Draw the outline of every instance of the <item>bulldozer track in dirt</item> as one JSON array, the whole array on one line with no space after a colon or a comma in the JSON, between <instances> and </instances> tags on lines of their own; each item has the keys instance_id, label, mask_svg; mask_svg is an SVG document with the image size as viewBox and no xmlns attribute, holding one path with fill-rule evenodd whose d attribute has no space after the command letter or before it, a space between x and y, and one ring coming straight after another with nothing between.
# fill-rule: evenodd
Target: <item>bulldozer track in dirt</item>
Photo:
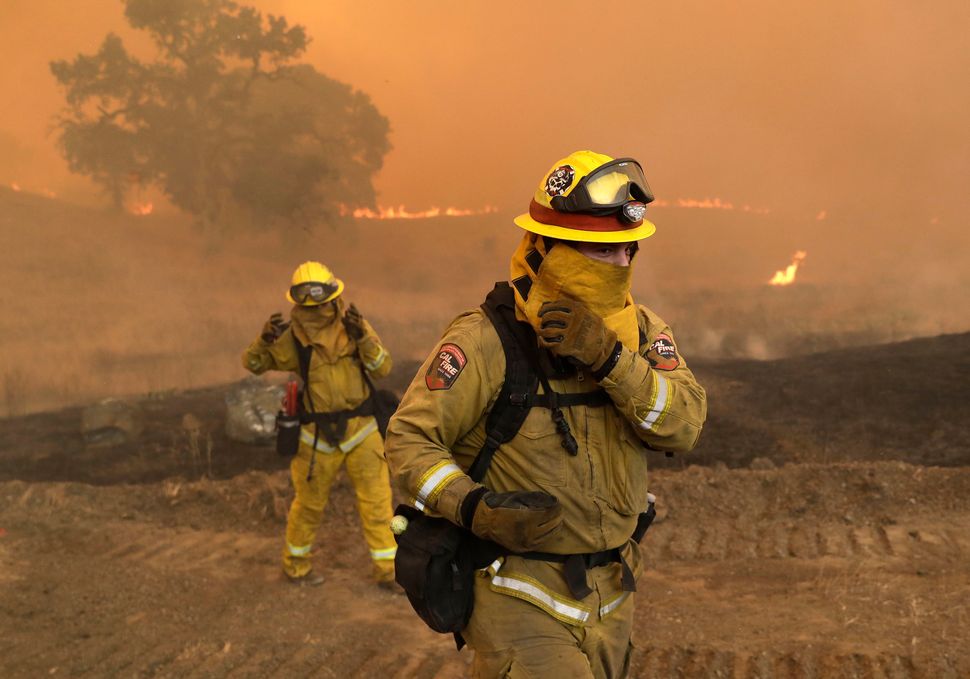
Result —
<instances>
[{"instance_id":1,"label":"bulldozer track in dirt","mask_svg":"<svg viewBox=\"0 0 970 679\"><path fill-rule=\"evenodd\" d=\"M718 561L749 558L762 559L817 559L827 557L876 560L929 558L951 560L965 559L970 552L970 532L953 529L932 529L902 526L842 526L833 524L810 529L798 526L761 526L746 532L718 528L702 529L662 525L648 534L645 544L648 557L657 561ZM233 569L212 569L213 564L274 558L280 547L280 538L244 533L228 533L202 529L153 529L148 531L130 524L122 524L91 544L106 546L98 550L98 557L154 568L179 571L206 570L232 578Z\"/></svg>"},{"instance_id":2,"label":"bulldozer track in dirt","mask_svg":"<svg viewBox=\"0 0 970 679\"><path fill-rule=\"evenodd\" d=\"M309 644L281 646L271 649L252 647L215 647L202 644L177 645L167 644L140 647L113 641L76 648L44 651L44 662L50 674L92 679L102 677L178 677L188 679L289 679L331 677L342 679L459 679L467 675L470 653L458 653L443 643L437 648L414 652L387 649L370 638L359 639L353 656L324 646ZM963 679L965 669L945 658L915 658L907 655L821 652L804 651L787 653L767 650L751 653L677 646L652 646L637 650L630 679L653 679L660 676L688 679ZM38 667L38 654L23 656L5 651L5 668ZM5 673L4 677L37 676L32 674ZM354 664L353 658L364 660Z\"/></svg>"},{"instance_id":3,"label":"bulldozer track in dirt","mask_svg":"<svg viewBox=\"0 0 970 679\"><path fill-rule=\"evenodd\" d=\"M128 535L123 536L122 543L103 554L104 558L157 568L180 570L210 570L215 574L222 573L231 574L234 569L211 569L215 563L264 558L268 555L275 557L280 547L280 538L272 538L243 533L229 534L206 530L164 530L154 529L150 532L130 530Z\"/></svg>"},{"instance_id":4,"label":"bulldozer track in dirt","mask_svg":"<svg viewBox=\"0 0 970 679\"><path fill-rule=\"evenodd\" d=\"M915 660L911 657L891 654L831 653L782 653L767 651L754 654L744 654L711 649L657 647L644 649L639 653L632 679L651 679L655 677L691 677L717 679L962 679L962 671L946 659Z\"/></svg>"},{"instance_id":5,"label":"bulldozer track in dirt","mask_svg":"<svg viewBox=\"0 0 970 679\"><path fill-rule=\"evenodd\" d=\"M107 677L177 677L187 679L287 679L329 677L344 679L416 679L459 679L466 675L469 653L460 654L443 643L436 649L419 649L415 651L390 650L368 635L356 641L354 654L342 653L329 646L309 643L277 645L270 649L249 645L239 647L227 644L221 648L211 644L190 643L183 645L169 643L143 644L122 643L119 639L93 640L66 648L37 649L20 654L16 648L3 647L2 676L12 679L50 675L93 679Z\"/></svg>"},{"instance_id":6,"label":"bulldozer track in dirt","mask_svg":"<svg viewBox=\"0 0 970 679\"><path fill-rule=\"evenodd\" d=\"M316 677L410 679L459 679L469 675L470 652L456 653L451 637L432 633L416 617L405 599L375 588L369 576L369 560L352 513L352 488L338 485L313 561L326 578L319 588L291 587L279 574L283 519L277 508L283 476L251 474L223 481L171 482L139 487L11 481L0 484L0 678L101 677L231 679ZM970 676L966 629L970 628L970 589L966 586L970 551L970 470L943 470L905 466L863 465L830 469L796 466L765 472L714 470L658 475L671 501L644 541L647 565L635 627L634 679L960 679ZM804 503L799 490L810 481L834 503ZM857 488L853 479L879 484ZM731 514L717 514L715 507L731 507Z\"/></svg>"},{"instance_id":7,"label":"bulldozer track in dirt","mask_svg":"<svg viewBox=\"0 0 970 679\"><path fill-rule=\"evenodd\" d=\"M830 524L813 527L790 525L765 524L741 531L725 523L708 528L663 524L650 531L644 543L648 554L658 560L720 560L736 558L788 558L811 559L827 557L888 559L928 557L950 559L963 559L970 553L970 530L927 528L916 525L860 526Z\"/></svg>"}]
</instances>

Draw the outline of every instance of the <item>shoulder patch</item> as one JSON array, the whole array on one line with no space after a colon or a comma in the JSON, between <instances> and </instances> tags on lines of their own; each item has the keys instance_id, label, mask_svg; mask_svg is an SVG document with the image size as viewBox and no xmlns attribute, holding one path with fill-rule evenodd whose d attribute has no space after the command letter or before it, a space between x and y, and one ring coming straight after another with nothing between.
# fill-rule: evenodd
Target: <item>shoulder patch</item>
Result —
<instances>
[{"instance_id":1,"label":"shoulder patch","mask_svg":"<svg viewBox=\"0 0 970 679\"><path fill-rule=\"evenodd\" d=\"M680 364L680 359L673 341L667 334L661 332L650 345L646 356L652 367L660 370L664 370L668 371L676 369Z\"/></svg>"},{"instance_id":2,"label":"shoulder patch","mask_svg":"<svg viewBox=\"0 0 970 679\"><path fill-rule=\"evenodd\" d=\"M450 389L459 376L467 362L464 352L457 344L447 343L441 346L435 358L429 367L425 377L426 386L430 390L443 390Z\"/></svg>"}]
</instances>

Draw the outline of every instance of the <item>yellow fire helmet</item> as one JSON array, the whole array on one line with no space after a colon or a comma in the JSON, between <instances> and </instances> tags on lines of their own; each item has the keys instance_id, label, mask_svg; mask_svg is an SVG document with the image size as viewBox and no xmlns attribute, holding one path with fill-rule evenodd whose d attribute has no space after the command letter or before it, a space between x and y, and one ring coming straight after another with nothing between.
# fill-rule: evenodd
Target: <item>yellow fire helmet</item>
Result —
<instances>
[{"instance_id":1,"label":"yellow fire helmet","mask_svg":"<svg viewBox=\"0 0 970 679\"><path fill-rule=\"evenodd\" d=\"M631 158L615 158L586 150L575 152L555 163L544 177L535 193L528 212L513 219L516 225L533 233L563 240L608 243L620 243L640 240L651 236L656 230L655 225L644 218L647 204L654 199L639 162Z\"/></svg>"},{"instance_id":2,"label":"yellow fire helmet","mask_svg":"<svg viewBox=\"0 0 970 679\"><path fill-rule=\"evenodd\" d=\"M341 294L344 288L344 283L335 277L328 267L316 261L308 261L299 265L294 272L291 281L291 286L286 294L286 298L290 303L306 306L317 306L333 300Z\"/></svg>"}]
</instances>

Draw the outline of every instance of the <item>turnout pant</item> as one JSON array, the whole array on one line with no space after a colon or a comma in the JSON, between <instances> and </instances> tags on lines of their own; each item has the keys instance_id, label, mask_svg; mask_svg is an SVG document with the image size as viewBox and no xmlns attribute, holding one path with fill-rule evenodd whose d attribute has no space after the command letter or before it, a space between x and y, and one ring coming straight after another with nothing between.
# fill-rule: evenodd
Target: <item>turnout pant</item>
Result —
<instances>
[{"instance_id":1,"label":"turnout pant","mask_svg":"<svg viewBox=\"0 0 970 679\"><path fill-rule=\"evenodd\" d=\"M393 580L396 543L389 528L392 513L388 466L383 455L383 442L379 433L375 431L349 452L317 452L311 480L307 481L311 452L309 444L301 443L298 454L292 459L290 470L296 496L289 510L286 534L286 545L283 551L283 568L287 575L294 578L305 576L311 571L311 551L336 474L344 463L354 488L365 540L369 547L375 578L380 581Z\"/></svg>"},{"instance_id":2,"label":"turnout pant","mask_svg":"<svg viewBox=\"0 0 970 679\"><path fill-rule=\"evenodd\" d=\"M477 679L521 679L551 677L558 679L621 679L628 676L632 649L631 640L635 595L630 596L606 617L582 626L561 622L529 602L489 589L490 577L484 575L475 578L475 602L472 616L462 635L475 654L472 675Z\"/></svg>"}]
</instances>

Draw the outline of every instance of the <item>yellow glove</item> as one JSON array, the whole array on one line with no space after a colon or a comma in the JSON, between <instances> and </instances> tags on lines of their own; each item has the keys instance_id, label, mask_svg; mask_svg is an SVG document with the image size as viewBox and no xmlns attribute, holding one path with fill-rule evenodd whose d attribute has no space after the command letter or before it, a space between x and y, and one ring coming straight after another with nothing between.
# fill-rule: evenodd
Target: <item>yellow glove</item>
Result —
<instances>
[{"instance_id":1,"label":"yellow glove","mask_svg":"<svg viewBox=\"0 0 970 679\"><path fill-rule=\"evenodd\" d=\"M545 303L539 308L540 328L537 334L540 346L558 356L572 358L596 372L604 365L614 351L618 339L616 333L607 327L602 319L579 301L564 298Z\"/></svg>"}]
</instances>

